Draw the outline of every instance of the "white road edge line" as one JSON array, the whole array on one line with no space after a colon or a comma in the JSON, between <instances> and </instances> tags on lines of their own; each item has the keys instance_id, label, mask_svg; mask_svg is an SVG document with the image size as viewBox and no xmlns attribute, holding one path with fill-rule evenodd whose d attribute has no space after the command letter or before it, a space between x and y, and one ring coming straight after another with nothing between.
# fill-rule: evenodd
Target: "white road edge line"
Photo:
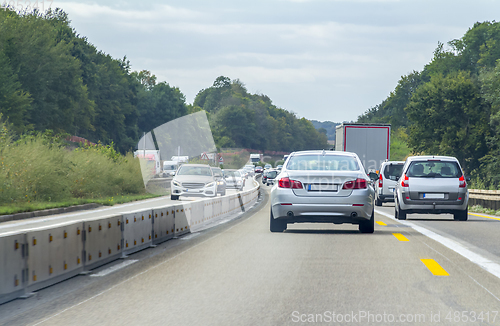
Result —
<instances>
[{"instance_id":1,"label":"white road edge line","mask_svg":"<svg viewBox=\"0 0 500 326\"><path fill-rule=\"evenodd\" d=\"M121 263L111 267L103 270L98 273L89 275L92 277L100 277L105 276L116 271L121 269L134 263L138 261L139 260L128 260Z\"/></svg>"},{"instance_id":2,"label":"white road edge line","mask_svg":"<svg viewBox=\"0 0 500 326\"><path fill-rule=\"evenodd\" d=\"M396 220L394 216L381 211L375 210L376 213L387 217L412 228L416 231L438 242L448 248L454 251L465 258L474 263L478 265L482 268L498 278L500 278L500 265L464 247L460 244L452 240L438 234L423 227L418 226L411 222L403 220Z\"/></svg>"}]
</instances>

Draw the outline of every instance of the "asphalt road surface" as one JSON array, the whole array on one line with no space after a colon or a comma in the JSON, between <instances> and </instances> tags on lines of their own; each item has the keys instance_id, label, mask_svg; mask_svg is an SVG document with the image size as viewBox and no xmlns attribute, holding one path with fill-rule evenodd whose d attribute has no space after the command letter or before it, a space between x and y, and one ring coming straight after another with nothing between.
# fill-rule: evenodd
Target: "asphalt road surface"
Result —
<instances>
[{"instance_id":1,"label":"asphalt road surface","mask_svg":"<svg viewBox=\"0 0 500 326\"><path fill-rule=\"evenodd\" d=\"M494 268L498 259L498 220L471 216L468 222L456 222L443 216L428 216L410 215L407 222L401 223L392 219L393 207L377 208L375 234L361 234L354 225L306 224L290 225L285 233L270 233L269 225L268 187L263 187L262 199L256 207L238 218L216 227L173 240L98 269L91 275L82 275L40 291L32 298L15 300L0 306L0 324L11 325L302 325L310 324L399 325L500 325L500 278L479 265L487 262ZM483 263L473 260L483 256ZM469 251L469 259L463 256Z\"/></svg>"}]
</instances>

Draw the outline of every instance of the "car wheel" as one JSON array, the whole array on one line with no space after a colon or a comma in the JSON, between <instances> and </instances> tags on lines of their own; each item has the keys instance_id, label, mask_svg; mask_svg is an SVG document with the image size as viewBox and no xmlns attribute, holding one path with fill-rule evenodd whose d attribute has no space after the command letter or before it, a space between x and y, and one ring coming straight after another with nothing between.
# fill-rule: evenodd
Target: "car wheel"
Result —
<instances>
[{"instance_id":1,"label":"car wheel","mask_svg":"<svg viewBox=\"0 0 500 326\"><path fill-rule=\"evenodd\" d=\"M171 195L171 200L178 200L179 198L179 196L177 195Z\"/></svg>"},{"instance_id":2,"label":"car wheel","mask_svg":"<svg viewBox=\"0 0 500 326\"><path fill-rule=\"evenodd\" d=\"M397 208L397 219L400 220L406 220L407 216L407 215L406 211L401 209L398 203Z\"/></svg>"},{"instance_id":3,"label":"car wheel","mask_svg":"<svg viewBox=\"0 0 500 326\"><path fill-rule=\"evenodd\" d=\"M376 196L375 202L375 206L382 206L382 201L377 197Z\"/></svg>"},{"instance_id":4,"label":"car wheel","mask_svg":"<svg viewBox=\"0 0 500 326\"><path fill-rule=\"evenodd\" d=\"M287 229L287 225L286 221L274 219L273 214L271 209L270 220L270 231L273 232L282 232Z\"/></svg>"},{"instance_id":5,"label":"car wheel","mask_svg":"<svg viewBox=\"0 0 500 326\"><path fill-rule=\"evenodd\" d=\"M370 220L360 222L359 227L359 231L362 233L373 233L374 231L374 211L372 211L372 214Z\"/></svg>"},{"instance_id":6,"label":"car wheel","mask_svg":"<svg viewBox=\"0 0 500 326\"><path fill-rule=\"evenodd\" d=\"M462 211L458 211L454 213L454 220L461 221L467 221L468 219L468 209L466 209Z\"/></svg>"}]
</instances>

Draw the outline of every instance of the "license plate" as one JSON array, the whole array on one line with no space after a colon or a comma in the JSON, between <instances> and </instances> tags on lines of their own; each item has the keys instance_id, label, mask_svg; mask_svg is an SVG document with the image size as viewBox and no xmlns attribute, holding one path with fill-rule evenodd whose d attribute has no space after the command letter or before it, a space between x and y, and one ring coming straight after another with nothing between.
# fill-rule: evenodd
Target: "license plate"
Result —
<instances>
[{"instance_id":1,"label":"license plate","mask_svg":"<svg viewBox=\"0 0 500 326\"><path fill-rule=\"evenodd\" d=\"M424 193L423 196L423 198L436 199L444 199L444 194L440 193L429 193L431 194Z\"/></svg>"},{"instance_id":2,"label":"license plate","mask_svg":"<svg viewBox=\"0 0 500 326\"><path fill-rule=\"evenodd\" d=\"M331 184L309 184L308 187L308 191L337 191L337 185Z\"/></svg>"},{"instance_id":3,"label":"license plate","mask_svg":"<svg viewBox=\"0 0 500 326\"><path fill-rule=\"evenodd\" d=\"M390 193L391 192L394 192L394 188L389 188Z\"/></svg>"}]
</instances>

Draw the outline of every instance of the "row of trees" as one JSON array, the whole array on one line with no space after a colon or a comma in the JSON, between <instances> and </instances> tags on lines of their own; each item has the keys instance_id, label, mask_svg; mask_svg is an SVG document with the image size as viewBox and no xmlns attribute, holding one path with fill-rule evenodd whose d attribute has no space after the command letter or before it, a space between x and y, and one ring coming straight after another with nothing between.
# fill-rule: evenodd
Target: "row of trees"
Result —
<instances>
[{"instance_id":1,"label":"row of trees","mask_svg":"<svg viewBox=\"0 0 500 326\"><path fill-rule=\"evenodd\" d=\"M130 62L125 58L118 60L96 49L86 38L79 35L71 27L67 14L59 9L42 13L38 11L19 13L7 10L0 12L0 112L7 121L10 129L20 135L26 132L52 130L57 133L64 133L84 137L95 143L99 141L105 144L114 143L119 151L123 153L134 148L141 135L168 121L203 109L209 112L212 131L218 147L240 147L267 150L289 151L310 148L327 148L326 136L317 132L308 120L297 118L294 114L273 105L267 96L249 94L241 82L224 77L217 78L212 87L200 91L193 105L186 105L185 97L178 88L172 87L164 82L157 83L156 77L148 71L132 72Z\"/></svg>"},{"instance_id":2,"label":"row of trees","mask_svg":"<svg viewBox=\"0 0 500 326\"><path fill-rule=\"evenodd\" d=\"M500 23L483 22L477 23L465 33L462 38L448 42L448 49L440 43L435 51L433 59L421 72L415 71L401 78L395 90L380 104L370 109L358 118L358 122L387 122L392 124L394 128L405 128L408 134L408 144L414 153L449 155L457 157L461 162L467 172L471 174L486 187L498 188L500 184L500 31Z\"/></svg>"},{"instance_id":3,"label":"row of trees","mask_svg":"<svg viewBox=\"0 0 500 326\"><path fill-rule=\"evenodd\" d=\"M214 139L218 147L233 147L254 148L263 150L290 151L309 149L324 149L328 147L326 134L316 130L311 122L304 118L298 119L296 115L286 110L276 107L266 95L250 94L240 80L231 81L229 77L221 76L215 80L212 86L201 91L197 94L193 104L193 110L206 110L209 114L209 119Z\"/></svg>"},{"instance_id":4,"label":"row of trees","mask_svg":"<svg viewBox=\"0 0 500 326\"><path fill-rule=\"evenodd\" d=\"M187 113L184 96L180 90L165 83L156 83L156 78L147 71L131 72L130 63L125 57L121 60L114 59L108 55L97 50L86 38L79 35L71 27L67 14L60 9L50 10L43 14L37 11L21 13L0 9L0 111L7 120L12 130L19 134L29 131L43 131L49 129L59 133L67 133L84 137L94 142L114 143L122 153L133 148L143 131L150 131L152 124L169 121Z\"/></svg>"}]
</instances>

